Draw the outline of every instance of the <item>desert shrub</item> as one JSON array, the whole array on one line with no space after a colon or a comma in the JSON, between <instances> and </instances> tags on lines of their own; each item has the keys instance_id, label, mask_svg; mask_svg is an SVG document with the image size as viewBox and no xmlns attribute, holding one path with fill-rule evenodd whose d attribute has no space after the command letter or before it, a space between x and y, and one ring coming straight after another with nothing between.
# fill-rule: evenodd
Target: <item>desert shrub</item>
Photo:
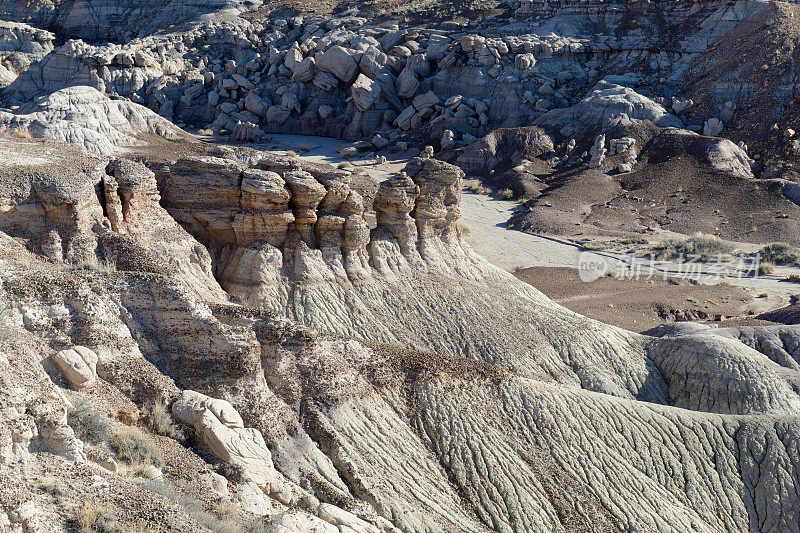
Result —
<instances>
[{"instance_id":1,"label":"desert shrub","mask_svg":"<svg viewBox=\"0 0 800 533\"><path fill-rule=\"evenodd\" d=\"M29 139L32 137L27 127L28 126L23 125L11 130L11 136L15 138L25 139Z\"/></svg>"},{"instance_id":2,"label":"desert shrub","mask_svg":"<svg viewBox=\"0 0 800 533\"><path fill-rule=\"evenodd\" d=\"M149 465L159 468L163 465L163 459L160 451L149 437L139 429L132 427L123 427L116 432L110 441L110 445L120 459L133 467L141 469Z\"/></svg>"},{"instance_id":3,"label":"desert shrub","mask_svg":"<svg viewBox=\"0 0 800 533\"><path fill-rule=\"evenodd\" d=\"M167 407L161 402L157 400L150 409L148 415L148 420L150 428L157 434L171 438L180 442L184 442L187 438L184 429L175 419Z\"/></svg>"},{"instance_id":4,"label":"desert shrub","mask_svg":"<svg viewBox=\"0 0 800 533\"><path fill-rule=\"evenodd\" d=\"M510 200L514 198L514 194L512 190L508 188L499 191L498 196L503 200Z\"/></svg>"},{"instance_id":5,"label":"desert shrub","mask_svg":"<svg viewBox=\"0 0 800 533\"><path fill-rule=\"evenodd\" d=\"M90 256L71 266L71 269L76 270L81 270L102 273L108 274L116 272L116 264L108 259L101 260L94 256Z\"/></svg>"},{"instance_id":6,"label":"desert shrub","mask_svg":"<svg viewBox=\"0 0 800 533\"><path fill-rule=\"evenodd\" d=\"M491 194L492 190L488 187L486 187L480 184L472 183L466 187L469 191L475 194L483 194L487 195Z\"/></svg>"},{"instance_id":7,"label":"desert shrub","mask_svg":"<svg viewBox=\"0 0 800 533\"><path fill-rule=\"evenodd\" d=\"M174 487L161 480L150 480L139 483L142 488L158 494L181 507L199 523L209 530L220 533L237 533L249 530L240 527L239 523L241 518L239 510L234 504L217 502L211 512L205 509L202 501L188 493L176 491Z\"/></svg>"},{"instance_id":8,"label":"desert shrub","mask_svg":"<svg viewBox=\"0 0 800 533\"><path fill-rule=\"evenodd\" d=\"M98 444L107 440L109 435L109 429L107 419L103 414L98 411L85 399L80 398L73 402L73 408L68 411L67 421L79 438L84 441L93 444Z\"/></svg>"},{"instance_id":9,"label":"desert shrub","mask_svg":"<svg viewBox=\"0 0 800 533\"><path fill-rule=\"evenodd\" d=\"M766 261L761 261L759 264L758 271L759 275L772 275L775 271L775 267L773 263Z\"/></svg>"},{"instance_id":10,"label":"desert shrub","mask_svg":"<svg viewBox=\"0 0 800 533\"><path fill-rule=\"evenodd\" d=\"M606 250L610 248L612 243L608 241L600 240L594 240L592 241L588 241L581 244L581 249L589 251L602 251Z\"/></svg>"},{"instance_id":11,"label":"desert shrub","mask_svg":"<svg viewBox=\"0 0 800 533\"><path fill-rule=\"evenodd\" d=\"M774 242L766 245L759 250L760 257L762 261L766 261L778 265L800 266L800 250L786 243Z\"/></svg>"},{"instance_id":12,"label":"desert shrub","mask_svg":"<svg viewBox=\"0 0 800 533\"><path fill-rule=\"evenodd\" d=\"M787 282L800 283L800 275L796 274L791 274L791 275L784 279L783 281Z\"/></svg>"},{"instance_id":13,"label":"desert shrub","mask_svg":"<svg viewBox=\"0 0 800 533\"><path fill-rule=\"evenodd\" d=\"M42 477L39 482L39 486L40 490L53 496L60 501L64 499L68 494L66 489L61 482L51 477Z\"/></svg>"},{"instance_id":14,"label":"desert shrub","mask_svg":"<svg viewBox=\"0 0 800 533\"><path fill-rule=\"evenodd\" d=\"M239 519L240 512L239 508L233 503L219 501L213 507L213 513L221 520L228 522L235 522Z\"/></svg>"},{"instance_id":15,"label":"desert shrub","mask_svg":"<svg viewBox=\"0 0 800 533\"><path fill-rule=\"evenodd\" d=\"M695 257L701 261L707 261L727 256L735 251L735 247L714 235L704 234L698 232L688 238L667 239L652 246L652 252L655 257L660 260L672 259L682 255L687 259Z\"/></svg>"},{"instance_id":16,"label":"desert shrub","mask_svg":"<svg viewBox=\"0 0 800 533\"><path fill-rule=\"evenodd\" d=\"M337 164L337 168L340 169L353 169L354 165L351 163L347 161L342 161Z\"/></svg>"},{"instance_id":17,"label":"desert shrub","mask_svg":"<svg viewBox=\"0 0 800 533\"><path fill-rule=\"evenodd\" d=\"M78 531L82 533L122 533L126 530L119 525L115 512L109 508L100 506L95 502L91 501L87 501L78 509L76 522Z\"/></svg>"},{"instance_id":18,"label":"desert shrub","mask_svg":"<svg viewBox=\"0 0 800 533\"><path fill-rule=\"evenodd\" d=\"M286 156L292 158L297 158L299 157L297 153L295 151L291 150L287 150L285 153Z\"/></svg>"},{"instance_id":19,"label":"desert shrub","mask_svg":"<svg viewBox=\"0 0 800 533\"><path fill-rule=\"evenodd\" d=\"M243 477L244 473L244 469L239 465L234 463L228 462L222 462L217 467L217 472L224 477L231 481L241 481Z\"/></svg>"},{"instance_id":20,"label":"desert shrub","mask_svg":"<svg viewBox=\"0 0 800 533\"><path fill-rule=\"evenodd\" d=\"M6 321L11 318L12 311L13 309L10 302L0 302L0 340L5 340L11 337L14 328L6 324Z\"/></svg>"},{"instance_id":21,"label":"desert shrub","mask_svg":"<svg viewBox=\"0 0 800 533\"><path fill-rule=\"evenodd\" d=\"M636 235L630 235L621 241L622 244L631 245L641 245L649 243L648 239L642 236Z\"/></svg>"},{"instance_id":22,"label":"desert shrub","mask_svg":"<svg viewBox=\"0 0 800 533\"><path fill-rule=\"evenodd\" d=\"M463 222L458 221L456 224L456 231L459 237L463 239L468 239L471 234L471 230L470 226Z\"/></svg>"}]
</instances>

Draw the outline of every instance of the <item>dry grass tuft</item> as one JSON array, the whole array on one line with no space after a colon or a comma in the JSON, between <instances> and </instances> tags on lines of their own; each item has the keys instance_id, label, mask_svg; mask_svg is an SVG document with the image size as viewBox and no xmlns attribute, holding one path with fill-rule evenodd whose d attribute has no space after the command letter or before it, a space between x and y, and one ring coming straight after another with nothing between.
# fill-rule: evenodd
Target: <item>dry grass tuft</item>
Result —
<instances>
[{"instance_id":1,"label":"dry grass tuft","mask_svg":"<svg viewBox=\"0 0 800 533\"><path fill-rule=\"evenodd\" d=\"M470 226L463 222L457 221L455 226L457 234L458 234L459 238L465 240L469 239L471 234L471 230Z\"/></svg>"},{"instance_id":2,"label":"dry grass tuft","mask_svg":"<svg viewBox=\"0 0 800 533\"><path fill-rule=\"evenodd\" d=\"M46 476L39 479L39 487L41 491L51 495L51 496L55 497L58 503L62 505L68 494L68 493L64 485L58 480L48 476Z\"/></svg>"},{"instance_id":3,"label":"dry grass tuft","mask_svg":"<svg viewBox=\"0 0 800 533\"><path fill-rule=\"evenodd\" d=\"M131 467L131 471L143 474L148 474L147 466L150 465L160 469L163 465L163 458L159 449L147 435L139 429L132 427L123 427L116 432L110 441L110 445L120 459Z\"/></svg>"},{"instance_id":4,"label":"dry grass tuft","mask_svg":"<svg viewBox=\"0 0 800 533\"><path fill-rule=\"evenodd\" d=\"M75 433L81 440L94 444L99 444L106 441L109 436L109 429L107 420L105 416L94 408L88 401L83 398L79 398L73 402L73 408L69 410L67 419L68 423L73 429Z\"/></svg>"},{"instance_id":5,"label":"dry grass tuft","mask_svg":"<svg viewBox=\"0 0 800 533\"><path fill-rule=\"evenodd\" d=\"M126 531L118 522L117 516L111 508L101 506L93 501L87 501L78 509L76 521L78 531L82 533L122 533Z\"/></svg>"},{"instance_id":6,"label":"dry grass tuft","mask_svg":"<svg viewBox=\"0 0 800 533\"><path fill-rule=\"evenodd\" d=\"M114 273L117 271L115 263L107 259L101 260L95 256L91 256L69 267L73 270L80 270L108 274Z\"/></svg>"},{"instance_id":7,"label":"dry grass tuft","mask_svg":"<svg viewBox=\"0 0 800 533\"><path fill-rule=\"evenodd\" d=\"M696 259L700 261L708 261L721 259L726 260L730 259L730 255L735 251L735 247L716 236L697 232L689 238L668 239L652 246L652 255L659 260L668 260L682 256L686 259Z\"/></svg>"},{"instance_id":8,"label":"dry grass tuft","mask_svg":"<svg viewBox=\"0 0 800 533\"><path fill-rule=\"evenodd\" d=\"M217 502L211 511L206 510L202 501L185 492L177 492L174 487L160 480L145 481L139 485L148 490L154 492L180 506L199 523L206 528L217 533L237 533L250 532L254 528L245 528L240 525L242 521L241 511L233 504Z\"/></svg>"},{"instance_id":9,"label":"dry grass tuft","mask_svg":"<svg viewBox=\"0 0 800 533\"><path fill-rule=\"evenodd\" d=\"M514 194L512 190L508 188L499 191L498 195L500 199L505 200L510 200L514 198Z\"/></svg>"},{"instance_id":10,"label":"dry grass tuft","mask_svg":"<svg viewBox=\"0 0 800 533\"><path fill-rule=\"evenodd\" d=\"M149 427L157 434L171 438L180 442L184 442L187 437L183 428L175 419L165 404L157 400L149 410L148 417Z\"/></svg>"},{"instance_id":11,"label":"dry grass tuft","mask_svg":"<svg viewBox=\"0 0 800 533\"><path fill-rule=\"evenodd\" d=\"M466 187L466 189L475 194L483 194L488 195L492 193L492 189L479 184L471 184Z\"/></svg>"},{"instance_id":12,"label":"dry grass tuft","mask_svg":"<svg viewBox=\"0 0 800 533\"><path fill-rule=\"evenodd\" d=\"M773 263L766 261L761 261L759 264L758 271L759 275L769 275L774 274L775 270L775 266Z\"/></svg>"},{"instance_id":13,"label":"dry grass tuft","mask_svg":"<svg viewBox=\"0 0 800 533\"><path fill-rule=\"evenodd\" d=\"M800 250L786 243L774 242L766 245L759 250L760 257L762 261L770 262L777 265L800 266Z\"/></svg>"},{"instance_id":14,"label":"dry grass tuft","mask_svg":"<svg viewBox=\"0 0 800 533\"><path fill-rule=\"evenodd\" d=\"M32 137L27 127L28 126L21 126L11 130L11 135L13 138L24 139L31 139Z\"/></svg>"},{"instance_id":15,"label":"dry grass tuft","mask_svg":"<svg viewBox=\"0 0 800 533\"><path fill-rule=\"evenodd\" d=\"M648 239L642 236L633 234L628 236L620 241L622 244L629 245L642 245L649 244Z\"/></svg>"}]
</instances>

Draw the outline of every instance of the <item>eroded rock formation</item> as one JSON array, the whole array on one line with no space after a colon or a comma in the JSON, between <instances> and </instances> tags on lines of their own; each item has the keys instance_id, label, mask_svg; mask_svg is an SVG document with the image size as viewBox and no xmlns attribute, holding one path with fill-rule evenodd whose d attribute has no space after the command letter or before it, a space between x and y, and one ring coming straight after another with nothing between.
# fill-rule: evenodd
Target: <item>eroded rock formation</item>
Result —
<instances>
[{"instance_id":1,"label":"eroded rock formation","mask_svg":"<svg viewBox=\"0 0 800 533\"><path fill-rule=\"evenodd\" d=\"M350 527L369 531L602 530L659 528L668 531L735 531L750 527L768 531L795 520L796 497L791 480L796 476L795 419L800 409L789 362L720 336L648 338L585 319L554 304L542 294L481 259L456 235L461 171L431 158L414 160L400 173L380 184L359 173L268 155L242 160L205 157L185 158L150 170L127 160L101 161L72 152L71 166L85 170L66 175L48 158L45 142L16 140L5 143L7 153L26 149L29 170L5 181L0 246L4 333L0 340L9 375L37 368L25 385L45 399L49 380L39 361L66 348L82 345L97 354L95 381L80 393L102 397L108 389L141 404L159 397L190 425L213 456L242 465L274 500L263 500L246 480L229 488L244 508L274 515L273 528ZM8 398L18 414L4 425L2 456L9 465L37 464L30 450L47 449L78 461L92 460L64 422L65 400L34 408L39 402ZM86 256L114 260L117 268L69 266ZM250 305L230 304L216 279L237 299ZM29 212L42 213L25 227L18 222ZM46 247L32 237L52 234ZM51 256L59 234L62 256ZM288 510L283 503L296 501L303 510Z\"/></svg>"}]
</instances>

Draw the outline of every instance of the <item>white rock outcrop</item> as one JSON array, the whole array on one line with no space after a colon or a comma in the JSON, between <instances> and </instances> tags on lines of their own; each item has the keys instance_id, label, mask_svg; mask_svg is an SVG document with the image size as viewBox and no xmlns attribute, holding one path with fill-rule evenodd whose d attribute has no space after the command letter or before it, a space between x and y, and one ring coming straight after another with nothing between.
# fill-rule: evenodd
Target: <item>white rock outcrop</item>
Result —
<instances>
[{"instance_id":1,"label":"white rock outcrop","mask_svg":"<svg viewBox=\"0 0 800 533\"><path fill-rule=\"evenodd\" d=\"M181 130L146 107L124 100L113 100L92 87L76 86L57 91L13 112L0 111L0 127L25 128L33 137L60 140L80 145L92 151L107 155L117 154L119 147L142 145L139 134L155 134L169 139L188 138Z\"/></svg>"},{"instance_id":2,"label":"white rock outcrop","mask_svg":"<svg viewBox=\"0 0 800 533\"><path fill-rule=\"evenodd\" d=\"M271 454L260 431L254 428L245 428L243 420L235 408L227 401L213 398L191 390L184 390L172 406L172 412L177 418L193 427L201 441L216 458L240 466L243 470L245 479L253 482L268 494L274 494L287 504L292 502L293 497L290 485L274 467Z\"/></svg>"},{"instance_id":3,"label":"white rock outcrop","mask_svg":"<svg viewBox=\"0 0 800 533\"><path fill-rule=\"evenodd\" d=\"M724 128L724 123L720 119L716 118L711 118L706 120L703 126L703 135L712 137L717 136L721 133Z\"/></svg>"},{"instance_id":4,"label":"white rock outcrop","mask_svg":"<svg viewBox=\"0 0 800 533\"><path fill-rule=\"evenodd\" d=\"M77 389L89 385L94 382L97 376L97 371L98 355L92 350L83 346L73 346L72 348L60 351L52 357L54 362L62 372L66 380L72 387Z\"/></svg>"}]
</instances>

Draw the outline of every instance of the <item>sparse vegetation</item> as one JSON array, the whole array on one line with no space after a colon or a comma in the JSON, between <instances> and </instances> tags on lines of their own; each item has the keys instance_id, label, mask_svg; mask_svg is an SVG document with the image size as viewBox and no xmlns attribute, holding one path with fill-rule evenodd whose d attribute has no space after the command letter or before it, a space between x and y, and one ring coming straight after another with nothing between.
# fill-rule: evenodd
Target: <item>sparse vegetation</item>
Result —
<instances>
[{"instance_id":1,"label":"sparse vegetation","mask_svg":"<svg viewBox=\"0 0 800 533\"><path fill-rule=\"evenodd\" d=\"M773 263L766 261L761 261L758 267L758 271L759 275L770 275L775 273L775 267Z\"/></svg>"},{"instance_id":2,"label":"sparse vegetation","mask_svg":"<svg viewBox=\"0 0 800 533\"><path fill-rule=\"evenodd\" d=\"M473 183L466 187L469 191L475 194L483 194L488 195L492 192L491 188L482 185L478 183L477 184Z\"/></svg>"},{"instance_id":3,"label":"sparse vegetation","mask_svg":"<svg viewBox=\"0 0 800 533\"><path fill-rule=\"evenodd\" d=\"M157 434L168 437L181 442L186 441L186 434L182 426L177 422L165 404L157 400L148 411L148 422L151 429Z\"/></svg>"},{"instance_id":4,"label":"sparse vegetation","mask_svg":"<svg viewBox=\"0 0 800 533\"><path fill-rule=\"evenodd\" d=\"M107 274L116 272L116 264L108 259L99 260L96 256L91 256L71 266L72 270L81 270Z\"/></svg>"},{"instance_id":5,"label":"sparse vegetation","mask_svg":"<svg viewBox=\"0 0 800 533\"><path fill-rule=\"evenodd\" d=\"M180 506L200 524L212 531L222 533L237 533L252 530L243 528L240 524L242 515L234 504L218 502L214 505L213 512L205 509L202 501L185 492L178 492L170 485L160 480L144 481L141 486L147 490L154 492Z\"/></svg>"},{"instance_id":6,"label":"sparse vegetation","mask_svg":"<svg viewBox=\"0 0 800 533\"><path fill-rule=\"evenodd\" d=\"M503 200L510 200L514 198L514 194L512 190L508 188L506 188L499 191L498 196Z\"/></svg>"},{"instance_id":7,"label":"sparse vegetation","mask_svg":"<svg viewBox=\"0 0 800 533\"><path fill-rule=\"evenodd\" d=\"M685 259L695 259L701 261L722 260L728 260L735 250L735 247L716 236L697 232L689 238L668 239L656 244L651 247L652 253L657 260L667 260L677 258L681 256Z\"/></svg>"},{"instance_id":8,"label":"sparse vegetation","mask_svg":"<svg viewBox=\"0 0 800 533\"><path fill-rule=\"evenodd\" d=\"M766 245L759 250L759 254L762 261L770 262L776 265L795 266L800 266L800 249L794 247L786 243L774 242Z\"/></svg>"},{"instance_id":9,"label":"sparse vegetation","mask_svg":"<svg viewBox=\"0 0 800 533\"><path fill-rule=\"evenodd\" d=\"M337 167L338 169L347 170L352 169L354 168L353 164L347 161L343 161L339 163L338 163Z\"/></svg>"},{"instance_id":10,"label":"sparse vegetation","mask_svg":"<svg viewBox=\"0 0 800 533\"><path fill-rule=\"evenodd\" d=\"M6 302L4 303L0 303L0 340L8 338L11 334L12 328L6 326L4 323L7 318L11 313L12 306L10 302Z\"/></svg>"},{"instance_id":11,"label":"sparse vegetation","mask_svg":"<svg viewBox=\"0 0 800 533\"><path fill-rule=\"evenodd\" d=\"M456 222L456 230L459 237L463 239L468 239L471 234L471 230L470 226L465 223L458 221L460 222Z\"/></svg>"},{"instance_id":12,"label":"sparse vegetation","mask_svg":"<svg viewBox=\"0 0 800 533\"><path fill-rule=\"evenodd\" d=\"M0 126L0 137L6 137L4 136L20 139L28 139L32 138L32 137L28 129L28 126L23 124L24 125L10 125Z\"/></svg>"},{"instance_id":13,"label":"sparse vegetation","mask_svg":"<svg viewBox=\"0 0 800 533\"><path fill-rule=\"evenodd\" d=\"M292 158L298 158L299 156L296 151L291 150L287 150L285 153L286 156Z\"/></svg>"},{"instance_id":14,"label":"sparse vegetation","mask_svg":"<svg viewBox=\"0 0 800 533\"><path fill-rule=\"evenodd\" d=\"M115 513L110 508L98 505L95 501L87 501L78 509L76 522L78 531L82 533L122 533L126 531L119 523Z\"/></svg>"},{"instance_id":15,"label":"sparse vegetation","mask_svg":"<svg viewBox=\"0 0 800 533\"><path fill-rule=\"evenodd\" d=\"M228 462L223 462L218 465L217 470L218 473L227 479L231 481L241 481L243 477L244 469L239 465L234 463Z\"/></svg>"},{"instance_id":16,"label":"sparse vegetation","mask_svg":"<svg viewBox=\"0 0 800 533\"><path fill-rule=\"evenodd\" d=\"M111 414L112 417L125 425L134 426L138 425L141 416L140 412L137 408L133 407L134 408L125 408L119 409L115 411Z\"/></svg>"},{"instance_id":17,"label":"sparse vegetation","mask_svg":"<svg viewBox=\"0 0 800 533\"><path fill-rule=\"evenodd\" d=\"M638 235L630 235L621 241L622 244L629 245L642 245L649 244L648 239L642 236Z\"/></svg>"},{"instance_id":18,"label":"sparse vegetation","mask_svg":"<svg viewBox=\"0 0 800 533\"><path fill-rule=\"evenodd\" d=\"M163 465L163 459L160 451L149 437L145 433L138 429L133 427L125 427L118 430L110 440L110 445L120 459L132 467L137 472L144 473L143 469L150 465L159 468Z\"/></svg>"},{"instance_id":19,"label":"sparse vegetation","mask_svg":"<svg viewBox=\"0 0 800 533\"><path fill-rule=\"evenodd\" d=\"M15 138L22 139L29 139L32 137L26 125L11 129L11 136Z\"/></svg>"},{"instance_id":20,"label":"sparse vegetation","mask_svg":"<svg viewBox=\"0 0 800 533\"><path fill-rule=\"evenodd\" d=\"M109 436L109 429L107 420L105 416L94 408L88 401L83 398L79 398L73 402L73 408L69 410L67 419L68 423L73 429L80 440L94 444L99 444L107 440Z\"/></svg>"},{"instance_id":21,"label":"sparse vegetation","mask_svg":"<svg viewBox=\"0 0 800 533\"><path fill-rule=\"evenodd\" d=\"M611 248L613 243L609 241L599 240L592 240L581 243L581 248L588 251L603 251Z\"/></svg>"},{"instance_id":22,"label":"sparse vegetation","mask_svg":"<svg viewBox=\"0 0 800 533\"><path fill-rule=\"evenodd\" d=\"M61 482L51 477L41 477L39 484L39 488L44 492L53 496L60 503L67 497L67 491Z\"/></svg>"},{"instance_id":23,"label":"sparse vegetation","mask_svg":"<svg viewBox=\"0 0 800 533\"><path fill-rule=\"evenodd\" d=\"M791 275L784 279L783 281L787 282L800 283L800 275L796 274L791 274Z\"/></svg>"}]
</instances>

